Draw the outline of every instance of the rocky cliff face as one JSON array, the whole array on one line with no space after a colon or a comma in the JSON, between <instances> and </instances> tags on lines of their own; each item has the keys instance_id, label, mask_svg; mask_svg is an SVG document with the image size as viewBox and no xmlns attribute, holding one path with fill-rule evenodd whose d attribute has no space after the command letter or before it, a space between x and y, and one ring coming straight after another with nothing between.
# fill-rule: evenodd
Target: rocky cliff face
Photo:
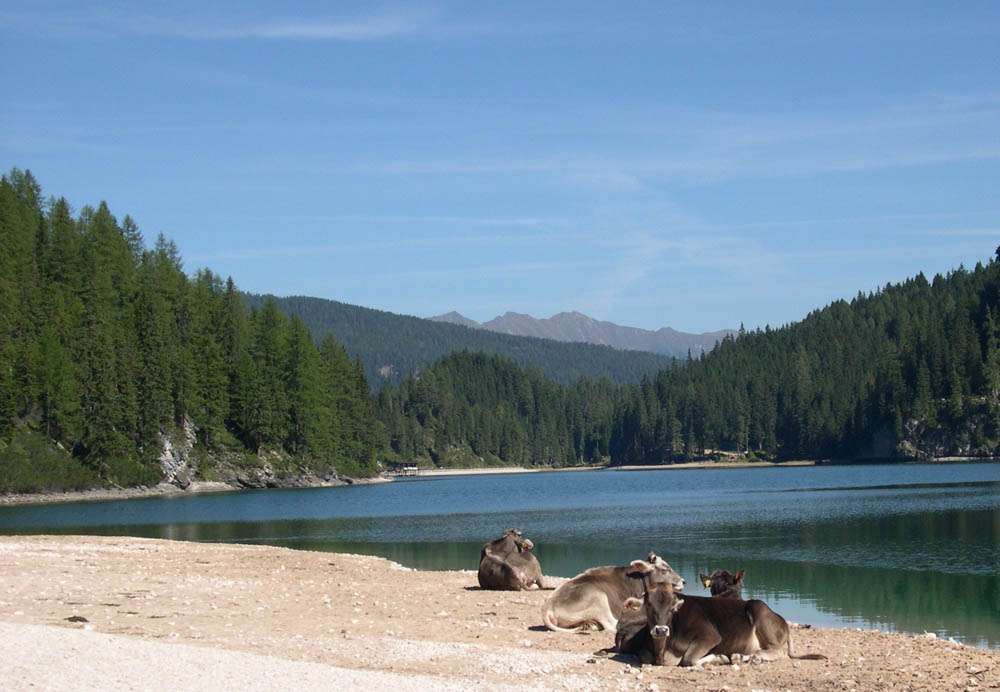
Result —
<instances>
[{"instance_id":1,"label":"rocky cliff face","mask_svg":"<svg viewBox=\"0 0 1000 692\"><path fill-rule=\"evenodd\" d=\"M965 399L961 412L954 412L948 402L941 400L933 403L930 412L921 417L912 417L903 422L901 433L897 435L889 425L881 429L857 455L862 459L893 459L926 461L940 459L991 459L1000 455L1000 402L992 402L983 397Z\"/></svg>"},{"instance_id":2,"label":"rocky cliff face","mask_svg":"<svg viewBox=\"0 0 1000 692\"><path fill-rule=\"evenodd\" d=\"M259 450L255 456L221 449L210 452L196 452L197 428L190 419L185 419L182 429L171 433L161 432L161 451L159 459L165 482L185 490L194 481L217 481L236 488L290 488L350 484L354 479L340 477L333 469L321 474L299 469L287 453L271 450Z\"/></svg>"},{"instance_id":3,"label":"rocky cliff face","mask_svg":"<svg viewBox=\"0 0 1000 692\"><path fill-rule=\"evenodd\" d=\"M1000 451L996 415L984 400L970 404L971 410L958 421L945 421L912 418L905 422L902 438L895 447L895 456L908 459L925 460L949 458L995 458Z\"/></svg>"},{"instance_id":4,"label":"rocky cliff face","mask_svg":"<svg viewBox=\"0 0 1000 692\"><path fill-rule=\"evenodd\" d=\"M164 481L183 489L188 487L195 474L196 470L193 462L192 453L197 437L196 427L190 419L185 418L180 434L171 434L161 431L161 453L158 459L164 476Z\"/></svg>"}]
</instances>

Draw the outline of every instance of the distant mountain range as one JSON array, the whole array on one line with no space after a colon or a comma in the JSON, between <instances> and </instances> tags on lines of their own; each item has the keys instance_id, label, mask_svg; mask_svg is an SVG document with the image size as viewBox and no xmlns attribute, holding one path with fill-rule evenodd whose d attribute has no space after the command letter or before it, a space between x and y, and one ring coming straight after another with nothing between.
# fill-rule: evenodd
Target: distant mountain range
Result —
<instances>
[{"instance_id":1,"label":"distant mountain range","mask_svg":"<svg viewBox=\"0 0 1000 692\"><path fill-rule=\"evenodd\" d=\"M668 355L640 350L626 350L600 344L524 336L463 326L396 314L319 298L299 296L285 297L269 296L275 299L280 310L287 315L299 317L317 340L331 332L351 356L360 356L371 387L378 388L384 383L397 383L405 376L416 373L442 357L463 350L501 355L522 367L535 366L547 376L563 384L571 384L584 375L597 379L605 377L614 382L639 382L645 376L653 377L661 370L672 365ZM242 294L247 307L260 309L269 295Z\"/></svg>"},{"instance_id":2,"label":"distant mountain range","mask_svg":"<svg viewBox=\"0 0 1000 692\"><path fill-rule=\"evenodd\" d=\"M712 349L717 342L737 331L728 329L698 334L687 333L664 327L655 331L622 326L606 321L600 321L578 312L561 312L549 318L538 319L526 314L508 312L485 323L479 323L454 311L427 319L512 335L529 336L567 342L579 342L610 346L617 349L644 351L670 356L685 357L689 350L694 357Z\"/></svg>"}]
</instances>

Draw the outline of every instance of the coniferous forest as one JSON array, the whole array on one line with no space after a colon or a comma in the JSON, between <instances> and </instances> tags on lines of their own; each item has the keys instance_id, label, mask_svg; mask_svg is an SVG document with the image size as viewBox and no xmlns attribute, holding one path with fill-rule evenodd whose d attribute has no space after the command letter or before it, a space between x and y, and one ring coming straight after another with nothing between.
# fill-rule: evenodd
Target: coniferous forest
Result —
<instances>
[{"instance_id":1,"label":"coniferous forest","mask_svg":"<svg viewBox=\"0 0 1000 692\"><path fill-rule=\"evenodd\" d=\"M284 313L300 317L317 339L331 332L351 353L361 357L371 386L376 389L387 383L397 386L405 375L419 371L443 356L462 350L501 355L522 367L534 366L561 384L570 385L582 376L605 377L614 382L637 383L645 376L653 376L672 361L669 356L640 351L619 350L609 346L506 334L370 309L322 299L298 296L278 297L244 294L244 300L250 307L258 307L272 297Z\"/></svg>"},{"instance_id":2,"label":"coniferous forest","mask_svg":"<svg viewBox=\"0 0 1000 692\"><path fill-rule=\"evenodd\" d=\"M192 278L185 274L177 248L162 236L148 249L135 222L127 215L119 222L104 203L73 214L65 199L43 199L40 186L30 173L14 169L0 181L0 353L0 490L27 491L48 488L77 488L106 484L124 486L156 483L164 478L160 458L167 440L193 430L193 446L202 456L198 474L211 479L236 470L251 476L263 466L274 476L347 474L370 475L375 469L374 417L363 370L331 336L317 346L300 320L283 316L272 301L248 313L234 284L201 269Z\"/></svg>"},{"instance_id":3,"label":"coniferous forest","mask_svg":"<svg viewBox=\"0 0 1000 692\"><path fill-rule=\"evenodd\" d=\"M13 169L0 182L0 492L138 485L205 479L254 486L375 474L386 463L402 462L451 467L502 465L557 467L580 464L663 464L695 459L912 459L996 455L1000 429L1000 255L970 270L961 267L929 280L923 276L831 304L784 328L741 331L698 359L673 360L635 384L547 371L552 359L522 362L465 345L371 393L364 364L330 333L312 334L300 318L283 314L274 300L257 301L249 311L238 288L204 268L187 275L177 248L161 235L150 249L130 216L118 220L104 203L74 212L64 199L46 198L31 173ZM394 352L406 352L406 334L400 334Z\"/></svg>"},{"instance_id":4,"label":"coniferous forest","mask_svg":"<svg viewBox=\"0 0 1000 692\"><path fill-rule=\"evenodd\" d=\"M428 463L509 463L558 466L604 461L615 465L658 464L708 458L769 459L924 459L952 456L994 457L1000 438L1000 257L971 271L961 268L929 281L923 276L817 310L800 322L780 328L740 332L697 360L678 361L637 385L617 386L583 377L570 387L559 386L536 371L518 369L503 358L453 354L392 390L380 391L376 409L387 431L386 458L421 459Z\"/></svg>"}]
</instances>

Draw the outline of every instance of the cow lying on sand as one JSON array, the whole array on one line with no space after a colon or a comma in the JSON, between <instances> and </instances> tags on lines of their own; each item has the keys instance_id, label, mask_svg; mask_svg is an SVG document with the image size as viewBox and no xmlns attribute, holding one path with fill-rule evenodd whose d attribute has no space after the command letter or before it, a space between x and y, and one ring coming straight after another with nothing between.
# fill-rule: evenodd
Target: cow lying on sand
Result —
<instances>
[{"instance_id":1,"label":"cow lying on sand","mask_svg":"<svg viewBox=\"0 0 1000 692\"><path fill-rule=\"evenodd\" d=\"M699 578L704 587L710 589L711 596L716 597L742 599L741 585L745 570L740 570L737 574L733 575L727 570L722 570L716 569L710 576L700 573Z\"/></svg>"},{"instance_id":2,"label":"cow lying on sand","mask_svg":"<svg viewBox=\"0 0 1000 692\"><path fill-rule=\"evenodd\" d=\"M478 583L483 590L527 590L534 584L544 589L540 565L531 550L534 544L517 529L508 529L501 537L484 545L481 552L478 574Z\"/></svg>"},{"instance_id":3,"label":"cow lying on sand","mask_svg":"<svg viewBox=\"0 0 1000 692\"><path fill-rule=\"evenodd\" d=\"M542 616L545 626L552 631L579 631L593 627L614 631L627 598L643 595L643 578L652 583L666 583L676 590L683 589L685 581L670 566L665 560L651 552L645 562L638 561L626 566L603 566L589 569L558 587L543 605ZM644 572L636 569L637 562L649 568Z\"/></svg>"},{"instance_id":4,"label":"cow lying on sand","mask_svg":"<svg viewBox=\"0 0 1000 692\"><path fill-rule=\"evenodd\" d=\"M761 601L679 595L667 584L642 580L645 590L642 598L631 598L626 601L626 608L639 608L642 617L623 616L616 631L616 647L619 652L638 654L642 660L661 665L701 666L706 663L724 661L733 654L758 655L765 660L772 660L786 654L789 658L820 660L827 658L820 654L794 655L790 627L786 621ZM647 576L656 573L653 565L634 561L635 568Z\"/></svg>"}]
</instances>

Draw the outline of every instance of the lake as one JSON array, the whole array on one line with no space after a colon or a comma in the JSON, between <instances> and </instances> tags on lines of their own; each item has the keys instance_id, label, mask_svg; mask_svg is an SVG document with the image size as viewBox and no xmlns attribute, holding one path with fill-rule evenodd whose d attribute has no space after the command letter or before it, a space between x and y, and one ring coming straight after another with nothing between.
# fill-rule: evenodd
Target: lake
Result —
<instances>
[{"instance_id":1,"label":"lake","mask_svg":"<svg viewBox=\"0 0 1000 692\"><path fill-rule=\"evenodd\" d=\"M716 569L745 570L744 598L761 598L789 620L823 626L850 626L916 633L931 632L972 645L1000 649L1000 463L943 464L926 464L619 471L615 470L410 478L389 483L313 489L252 491L115 501L0 507L0 533L127 535L197 541L260 543L302 549L379 555L418 569L475 569L481 545L511 526L522 529L535 543L544 573L569 577L598 564L624 564L653 550L667 559L688 582L687 593L705 595L696 575Z\"/></svg>"}]
</instances>

